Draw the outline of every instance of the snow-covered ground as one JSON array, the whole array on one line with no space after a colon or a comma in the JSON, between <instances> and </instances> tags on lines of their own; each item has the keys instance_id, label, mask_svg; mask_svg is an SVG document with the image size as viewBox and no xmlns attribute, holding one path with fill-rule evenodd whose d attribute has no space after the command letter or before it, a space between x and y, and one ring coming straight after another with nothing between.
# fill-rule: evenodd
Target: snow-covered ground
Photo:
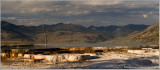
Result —
<instances>
[{"instance_id":1,"label":"snow-covered ground","mask_svg":"<svg viewBox=\"0 0 160 70\"><path fill-rule=\"evenodd\" d=\"M71 62L67 62L52 64L47 64L40 62L42 63L38 62L27 62L19 61L15 61L12 63L11 64L1 63L1 68L4 69L158 69L159 67L159 55L151 54L137 54L121 52L110 52L106 53L103 53L103 55L98 55L99 58L87 60L85 61Z\"/></svg>"}]
</instances>

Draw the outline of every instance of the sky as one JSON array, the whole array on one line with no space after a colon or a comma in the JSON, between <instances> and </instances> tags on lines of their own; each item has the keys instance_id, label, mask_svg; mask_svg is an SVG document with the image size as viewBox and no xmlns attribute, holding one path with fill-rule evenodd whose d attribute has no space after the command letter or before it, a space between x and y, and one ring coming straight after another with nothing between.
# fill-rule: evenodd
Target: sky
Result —
<instances>
[{"instance_id":1,"label":"sky","mask_svg":"<svg viewBox=\"0 0 160 70\"><path fill-rule=\"evenodd\" d=\"M49 25L53 24L62 23L60 22L67 24L75 24L82 25L87 27L91 25L98 26L120 25L119 26L130 24L143 24L150 25L156 22L159 22L159 4L158 0L150 1L135 1L117 0L97 1L72 1L47 1L29 0L31 1L24 0L20 0L22 1L2 1L1 4L1 20L3 20L19 25L35 26L43 24L49 24Z\"/></svg>"}]
</instances>

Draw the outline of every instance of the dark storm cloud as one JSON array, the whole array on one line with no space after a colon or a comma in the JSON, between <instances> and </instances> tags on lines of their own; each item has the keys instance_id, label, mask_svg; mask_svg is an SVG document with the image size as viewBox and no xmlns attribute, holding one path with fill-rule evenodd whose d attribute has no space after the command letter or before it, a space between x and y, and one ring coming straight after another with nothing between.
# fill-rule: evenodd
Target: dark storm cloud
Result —
<instances>
[{"instance_id":1,"label":"dark storm cloud","mask_svg":"<svg viewBox=\"0 0 160 70\"><path fill-rule=\"evenodd\" d=\"M136 24L153 24L154 22L158 22L158 15L159 17L158 9L159 11L158 4L159 6L158 1L140 1L142 2L136 1L126 1L119 0L115 1L2 1L2 20L4 20L11 21L11 22L23 25L30 25L49 24L55 24L59 22L70 23L76 24L80 24L85 26L94 25L100 26L101 25L117 25Z\"/></svg>"}]
</instances>

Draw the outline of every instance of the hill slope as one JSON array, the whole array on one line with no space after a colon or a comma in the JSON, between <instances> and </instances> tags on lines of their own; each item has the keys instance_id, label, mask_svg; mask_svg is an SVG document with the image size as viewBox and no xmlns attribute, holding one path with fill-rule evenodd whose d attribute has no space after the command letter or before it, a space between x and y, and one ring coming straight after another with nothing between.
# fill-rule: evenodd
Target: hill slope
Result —
<instances>
[{"instance_id":1,"label":"hill slope","mask_svg":"<svg viewBox=\"0 0 160 70\"><path fill-rule=\"evenodd\" d=\"M44 25L45 30L46 29L48 37L48 43L74 43L72 42L81 43L90 43L101 42L111 39L111 35L109 33L100 31L87 28L80 25L66 24L60 23L58 24L48 25ZM28 41L37 43L42 44L44 43L44 34L42 29L42 25L36 26L21 26L15 25L5 21L1 21L2 27L1 26L2 30L2 41Z\"/></svg>"},{"instance_id":2,"label":"hill slope","mask_svg":"<svg viewBox=\"0 0 160 70\"><path fill-rule=\"evenodd\" d=\"M129 25L121 26L112 25L108 26L101 26L99 27L91 26L88 28L93 29L101 31L105 31L111 34L112 34L113 38L123 37L127 36L132 33L136 31L142 31L148 27L148 25L146 25L140 24L142 25L136 24L127 24Z\"/></svg>"},{"instance_id":3,"label":"hill slope","mask_svg":"<svg viewBox=\"0 0 160 70\"><path fill-rule=\"evenodd\" d=\"M40 44L44 44L45 37L42 29L42 26L46 29L47 33L48 44L59 43L90 43L109 42L157 42L155 43L159 42L157 41L159 37L158 34L159 29L158 24L155 24L149 27L147 26L149 25L139 25L131 24L124 26L112 26L114 25L108 26L103 26L97 27L93 26L87 27L89 28L80 25L70 24L65 24L61 23L49 25L30 26L19 25L15 25L5 21L1 21L1 32L2 30L1 36L1 40L4 41L27 41L36 43Z\"/></svg>"},{"instance_id":4,"label":"hill slope","mask_svg":"<svg viewBox=\"0 0 160 70\"><path fill-rule=\"evenodd\" d=\"M149 42L154 43L159 43L159 25L160 24L156 23L152 25L143 31L139 33L133 38L132 38L131 42L138 42L145 43Z\"/></svg>"},{"instance_id":5,"label":"hill slope","mask_svg":"<svg viewBox=\"0 0 160 70\"><path fill-rule=\"evenodd\" d=\"M30 38L33 38L31 36L27 35L27 31L29 32L30 32L32 31L28 31L30 29L21 28L21 26L18 26L5 21L1 21L1 40L4 41L34 41Z\"/></svg>"},{"instance_id":6,"label":"hill slope","mask_svg":"<svg viewBox=\"0 0 160 70\"><path fill-rule=\"evenodd\" d=\"M117 43L159 43L159 24L158 23L154 23L154 24L146 28L145 30L141 31L136 31L132 33L125 37L117 38L104 42L102 43L114 43L112 42Z\"/></svg>"}]
</instances>

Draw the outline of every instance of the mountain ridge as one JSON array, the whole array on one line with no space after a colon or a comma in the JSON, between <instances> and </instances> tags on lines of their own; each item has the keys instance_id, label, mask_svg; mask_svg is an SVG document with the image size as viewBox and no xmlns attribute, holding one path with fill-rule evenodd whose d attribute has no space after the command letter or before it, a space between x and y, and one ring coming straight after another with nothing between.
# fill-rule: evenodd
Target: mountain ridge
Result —
<instances>
[{"instance_id":1,"label":"mountain ridge","mask_svg":"<svg viewBox=\"0 0 160 70\"><path fill-rule=\"evenodd\" d=\"M150 25L142 25L130 24L123 26L118 26L114 25L106 26L94 27L96 26L85 27L80 25L70 24L59 23L50 25L45 25L33 26L15 25L11 23L5 21L1 21L2 37L2 41L7 41L11 40L20 41L30 41L36 43L44 43L44 34L42 28L42 26L46 29L48 37L48 43L97 43L101 42L110 41L114 39L124 37L129 35L133 33L140 32L146 30L146 28ZM153 26L152 28L154 28Z\"/></svg>"}]
</instances>

